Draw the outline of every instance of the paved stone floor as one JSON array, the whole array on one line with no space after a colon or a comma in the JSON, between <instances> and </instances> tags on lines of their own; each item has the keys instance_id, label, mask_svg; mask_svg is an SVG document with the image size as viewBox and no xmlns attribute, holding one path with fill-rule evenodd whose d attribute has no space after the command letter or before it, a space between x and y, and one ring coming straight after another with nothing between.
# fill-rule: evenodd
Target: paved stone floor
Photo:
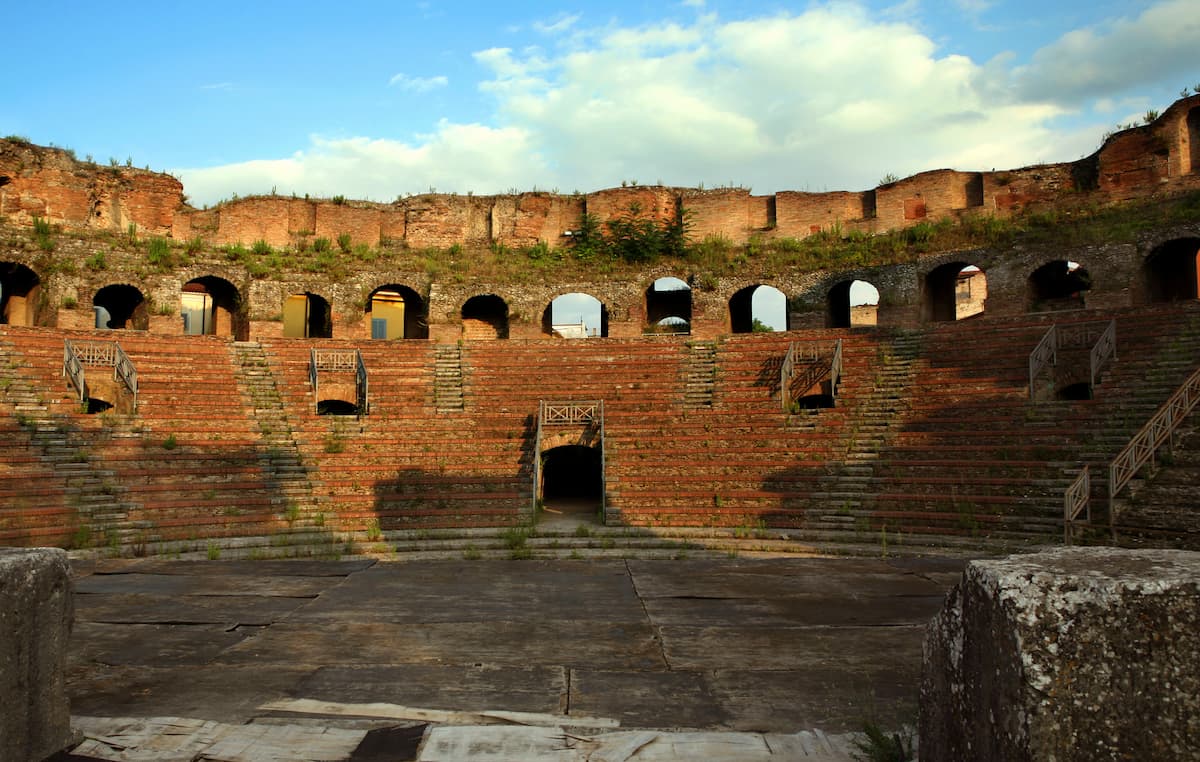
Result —
<instances>
[{"instance_id":1,"label":"paved stone floor","mask_svg":"<svg viewBox=\"0 0 1200 762\"><path fill-rule=\"evenodd\" d=\"M886 728L915 720L923 629L962 570L962 560L732 559L717 560L439 561L180 561L154 560L79 562L76 567L76 614L68 679L73 715L92 717L178 717L239 724L299 715L262 708L269 702L298 698L349 705L376 702L431 710L524 712L559 716L567 726L577 717L609 718L622 729L683 729L793 733L815 729L829 734L857 730L868 717Z\"/></svg>"}]
</instances>

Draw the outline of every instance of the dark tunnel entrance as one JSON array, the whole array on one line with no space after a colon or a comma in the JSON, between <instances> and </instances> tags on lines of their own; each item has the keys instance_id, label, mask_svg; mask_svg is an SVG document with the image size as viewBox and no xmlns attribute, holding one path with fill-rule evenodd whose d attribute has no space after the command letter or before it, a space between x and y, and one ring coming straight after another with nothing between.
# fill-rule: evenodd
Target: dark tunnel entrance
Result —
<instances>
[{"instance_id":1,"label":"dark tunnel entrance","mask_svg":"<svg viewBox=\"0 0 1200 762\"><path fill-rule=\"evenodd\" d=\"M555 512L578 514L594 514L602 508L604 491L602 460L600 449L579 445L565 445L543 452L542 485L543 506Z\"/></svg>"}]
</instances>

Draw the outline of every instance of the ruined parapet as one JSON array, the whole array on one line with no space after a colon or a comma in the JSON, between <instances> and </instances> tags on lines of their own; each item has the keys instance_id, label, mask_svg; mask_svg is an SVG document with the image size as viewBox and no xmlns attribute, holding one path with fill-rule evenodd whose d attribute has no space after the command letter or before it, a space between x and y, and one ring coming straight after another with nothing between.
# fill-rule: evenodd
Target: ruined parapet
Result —
<instances>
[{"instance_id":1,"label":"ruined parapet","mask_svg":"<svg viewBox=\"0 0 1200 762\"><path fill-rule=\"evenodd\" d=\"M0 706L0 760L40 760L66 747L71 741L69 708L65 685L67 651L73 613L67 554L64 550L50 548L28 549L0 548Z\"/></svg>"},{"instance_id":2,"label":"ruined parapet","mask_svg":"<svg viewBox=\"0 0 1200 762\"><path fill-rule=\"evenodd\" d=\"M1195 759L1200 745L1200 576L1200 553L1165 550L1134 551L1110 548L1063 548L1035 554L971 562L926 633L921 700L920 736L921 760L1004 760Z\"/></svg>"}]
</instances>

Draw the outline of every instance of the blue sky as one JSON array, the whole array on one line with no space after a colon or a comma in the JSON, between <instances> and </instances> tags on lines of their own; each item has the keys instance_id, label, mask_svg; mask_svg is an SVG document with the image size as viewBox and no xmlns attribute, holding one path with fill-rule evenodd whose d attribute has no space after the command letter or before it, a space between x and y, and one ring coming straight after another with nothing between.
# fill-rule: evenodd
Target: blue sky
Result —
<instances>
[{"instance_id":1,"label":"blue sky","mask_svg":"<svg viewBox=\"0 0 1200 762\"><path fill-rule=\"evenodd\" d=\"M816 191L872 188L883 177L937 168L988 169L1076 159L1095 150L1107 129L1173 102L1181 89L1200 84L1200 15L1193 0L1146 2L1009 2L974 0L753 4L700 0L673 3L615 0L601 7L534 3L347 2L320 5L268 2L186 4L43 2L36 14L8 15L14 32L4 40L9 67L0 79L0 132L64 146L104 164L112 158L175 173L197 207L229 196L271 192L388 200L425 191L492 193L521 190L591 191L629 181L689 186L742 185L762 194L787 189Z\"/></svg>"}]
</instances>

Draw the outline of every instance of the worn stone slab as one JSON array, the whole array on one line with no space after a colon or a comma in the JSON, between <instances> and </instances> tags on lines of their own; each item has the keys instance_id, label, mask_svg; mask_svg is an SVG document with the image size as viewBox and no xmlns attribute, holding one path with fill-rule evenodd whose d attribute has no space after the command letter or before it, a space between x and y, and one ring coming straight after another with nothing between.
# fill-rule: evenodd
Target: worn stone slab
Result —
<instances>
[{"instance_id":1,"label":"worn stone slab","mask_svg":"<svg viewBox=\"0 0 1200 762\"><path fill-rule=\"evenodd\" d=\"M224 722L246 723L260 715L258 707L267 702L293 695L299 683L311 673L311 668L274 665L267 667L247 666L236 670L218 669L198 669L193 666L157 667L119 665L115 666L94 666L87 670L73 671L69 685L72 711L76 714L99 716L147 717L162 714L185 717L197 717Z\"/></svg>"},{"instance_id":2,"label":"worn stone slab","mask_svg":"<svg viewBox=\"0 0 1200 762\"><path fill-rule=\"evenodd\" d=\"M132 560L101 560L96 563L95 573L137 573L211 577L225 575L256 577L270 576L346 577L374 566L378 561L372 558L340 560L288 559L192 561L173 560L160 558L148 558Z\"/></svg>"},{"instance_id":3,"label":"worn stone slab","mask_svg":"<svg viewBox=\"0 0 1200 762\"><path fill-rule=\"evenodd\" d=\"M740 625L758 627L776 627L822 625L859 625L864 626L923 625L938 611L945 596L940 593L933 596L886 597L882 596L865 597L856 595L834 599L825 596L708 598L683 596L675 597L647 598L644 606L654 624L668 626L690 625L699 627L714 621L736 622Z\"/></svg>"},{"instance_id":4,"label":"worn stone slab","mask_svg":"<svg viewBox=\"0 0 1200 762\"><path fill-rule=\"evenodd\" d=\"M464 665L447 666L413 664L392 666L323 667L304 678L295 688L294 696L332 702L353 703L383 702L436 709L474 711L497 710L559 714L566 712L568 683L566 669L549 666L511 667Z\"/></svg>"},{"instance_id":5,"label":"worn stone slab","mask_svg":"<svg viewBox=\"0 0 1200 762\"><path fill-rule=\"evenodd\" d=\"M570 712L613 717L621 721L622 726L645 728L728 728L730 717L713 693L706 674L701 672L619 672L588 670L571 670Z\"/></svg>"},{"instance_id":6,"label":"worn stone slab","mask_svg":"<svg viewBox=\"0 0 1200 762\"><path fill-rule=\"evenodd\" d=\"M95 593L144 594L166 596L209 595L216 596L251 595L312 598L340 583L342 577L284 576L257 574L164 574L122 573L118 574L94 574L77 581L76 592L81 595Z\"/></svg>"},{"instance_id":7,"label":"worn stone slab","mask_svg":"<svg viewBox=\"0 0 1200 762\"><path fill-rule=\"evenodd\" d=\"M877 627L833 626L794 627L750 627L727 625L707 627L688 627L666 626L659 628L663 648L671 669L689 670L710 669L746 669L757 670L815 668L829 665L858 669L887 665L907 653L915 665L925 629L917 625Z\"/></svg>"},{"instance_id":8,"label":"worn stone slab","mask_svg":"<svg viewBox=\"0 0 1200 762\"><path fill-rule=\"evenodd\" d=\"M1134 551L1111 548L1062 548L1041 553L971 563L927 633L921 695L920 735L922 760L998 760L1195 759L1200 739L1200 553L1165 550Z\"/></svg>"},{"instance_id":9,"label":"worn stone slab","mask_svg":"<svg viewBox=\"0 0 1200 762\"><path fill-rule=\"evenodd\" d=\"M113 665L164 666L188 665L199 666L209 664L222 652L252 635L252 629L242 628L231 630L226 626L209 624L189 625L106 623L84 621L77 623L73 638L76 644L71 650L73 666L88 663Z\"/></svg>"},{"instance_id":10,"label":"worn stone slab","mask_svg":"<svg viewBox=\"0 0 1200 762\"><path fill-rule=\"evenodd\" d=\"M338 588L336 596L325 596L296 614L294 622L340 622L351 616L358 621L409 623L414 622L483 622L499 619L528 622L588 619L594 621L621 622L643 617L642 608L623 562L542 561L515 563L508 561L445 561L416 564L382 564L355 575Z\"/></svg>"},{"instance_id":11,"label":"worn stone slab","mask_svg":"<svg viewBox=\"0 0 1200 762\"><path fill-rule=\"evenodd\" d=\"M68 657L68 639L71 631L73 604L68 558L63 550L46 548L24 549L0 548L0 706L0 760L39 760L64 748L71 739L69 711L65 680Z\"/></svg>"},{"instance_id":12,"label":"worn stone slab","mask_svg":"<svg viewBox=\"0 0 1200 762\"><path fill-rule=\"evenodd\" d=\"M213 624L265 626L285 618L309 602L309 598L254 596L166 596L139 594L86 594L76 596L76 618L81 621L112 623L177 624Z\"/></svg>"},{"instance_id":13,"label":"worn stone slab","mask_svg":"<svg viewBox=\"0 0 1200 762\"><path fill-rule=\"evenodd\" d=\"M225 651L216 662L222 665L307 663L316 666L427 664L481 664L512 667L527 666L532 659L542 664L615 669L665 669L665 664L651 628L646 622L611 623L582 621L533 623L496 621L472 627L459 622L438 622L422 624L402 624L366 622L321 625L287 622L273 626Z\"/></svg>"}]
</instances>

